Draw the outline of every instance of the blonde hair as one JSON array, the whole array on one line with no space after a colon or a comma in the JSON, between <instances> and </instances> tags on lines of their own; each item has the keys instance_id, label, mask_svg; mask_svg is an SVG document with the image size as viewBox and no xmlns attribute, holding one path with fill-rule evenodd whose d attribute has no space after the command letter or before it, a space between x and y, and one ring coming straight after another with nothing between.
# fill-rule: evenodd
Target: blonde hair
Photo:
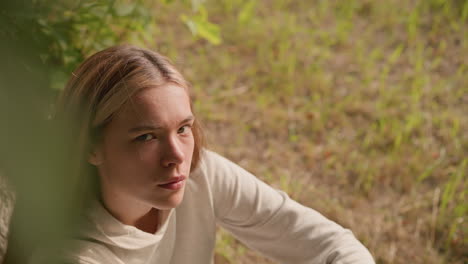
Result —
<instances>
[{"instance_id":1,"label":"blonde hair","mask_svg":"<svg viewBox=\"0 0 468 264\"><path fill-rule=\"evenodd\" d=\"M174 66L169 59L156 52L128 45L122 45L109 48L96 53L84 61L73 73L59 99L56 109L57 115L68 120L73 120L75 129L71 131L75 136L73 151L76 156L72 157L78 161L78 167L73 169L77 170L78 181L82 188L86 188L85 178L96 172L87 162L87 157L93 145L99 142L102 130L126 102L137 92L143 89L171 84L184 88L190 96L191 86ZM202 148L204 144L202 133L198 120L196 118L193 128L193 132L195 144L191 167L191 170L195 169L199 162ZM90 180L95 184L95 178Z\"/></svg>"}]
</instances>

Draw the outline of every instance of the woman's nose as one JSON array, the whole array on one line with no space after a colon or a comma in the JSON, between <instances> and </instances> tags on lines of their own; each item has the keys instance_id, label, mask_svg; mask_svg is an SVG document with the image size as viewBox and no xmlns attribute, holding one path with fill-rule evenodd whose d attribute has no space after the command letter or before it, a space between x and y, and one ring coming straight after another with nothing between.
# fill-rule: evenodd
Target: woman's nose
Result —
<instances>
[{"instance_id":1,"label":"woman's nose","mask_svg":"<svg viewBox=\"0 0 468 264\"><path fill-rule=\"evenodd\" d=\"M182 149L182 143L175 137L170 137L169 139L168 137L167 145L164 151L162 159L162 163L163 167L170 167L175 166L181 164L184 160L184 154Z\"/></svg>"}]
</instances>

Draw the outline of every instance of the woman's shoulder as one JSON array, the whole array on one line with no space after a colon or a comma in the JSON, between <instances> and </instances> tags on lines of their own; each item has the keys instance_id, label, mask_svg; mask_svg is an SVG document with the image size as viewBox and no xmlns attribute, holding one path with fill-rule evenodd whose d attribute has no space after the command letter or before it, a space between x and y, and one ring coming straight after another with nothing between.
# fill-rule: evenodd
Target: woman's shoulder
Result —
<instances>
[{"instance_id":1,"label":"woman's shoulder","mask_svg":"<svg viewBox=\"0 0 468 264\"><path fill-rule=\"evenodd\" d=\"M199 162L198 166L192 173L195 179L205 178L210 184L226 184L226 180L235 173L243 169L225 157L219 154L214 151L207 149L203 149L201 155L200 164Z\"/></svg>"},{"instance_id":2,"label":"woman's shoulder","mask_svg":"<svg viewBox=\"0 0 468 264\"><path fill-rule=\"evenodd\" d=\"M199 166L206 166L219 163L222 162L228 161L226 158L214 151L209 149L203 148L201 152L201 158Z\"/></svg>"},{"instance_id":3,"label":"woman's shoulder","mask_svg":"<svg viewBox=\"0 0 468 264\"><path fill-rule=\"evenodd\" d=\"M213 191L213 195L221 195L226 192L231 192L236 190L240 182L244 182L256 178L252 174L227 158L215 152L208 149L203 149L200 162L198 168L193 171L194 181L203 181L211 187L209 188Z\"/></svg>"},{"instance_id":4,"label":"woman's shoulder","mask_svg":"<svg viewBox=\"0 0 468 264\"><path fill-rule=\"evenodd\" d=\"M203 149L202 152L200 162L198 167L197 170L206 173L220 173L226 170L238 169L239 168L240 170L240 167L231 161L227 158L214 151L207 149Z\"/></svg>"},{"instance_id":5,"label":"woman's shoulder","mask_svg":"<svg viewBox=\"0 0 468 264\"><path fill-rule=\"evenodd\" d=\"M235 178L234 172L238 166L219 154L209 149L203 149L201 155L200 161L196 169L191 172L189 184L190 186L189 190L192 192L197 192L197 198L201 190L209 196L216 196L228 189L232 184L232 178Z\"/></svg>"}]
</instances>

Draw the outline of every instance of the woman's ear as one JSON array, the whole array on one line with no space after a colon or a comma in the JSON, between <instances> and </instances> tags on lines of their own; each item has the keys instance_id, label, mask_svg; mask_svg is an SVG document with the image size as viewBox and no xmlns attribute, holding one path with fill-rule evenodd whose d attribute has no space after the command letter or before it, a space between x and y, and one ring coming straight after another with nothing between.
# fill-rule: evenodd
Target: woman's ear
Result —
<instances>
[{"instance_id":1,"label":"woman's ear","mask_svg":"<svg viewBox=\"0 0 468 264\"><path fill-rule=\"evenodd\" d=\"M88 162L93 165L96 166L102 165L103 159L101 151L99 147L95 147L91 152L88 157Z\"/></svg>"}]
</instances>

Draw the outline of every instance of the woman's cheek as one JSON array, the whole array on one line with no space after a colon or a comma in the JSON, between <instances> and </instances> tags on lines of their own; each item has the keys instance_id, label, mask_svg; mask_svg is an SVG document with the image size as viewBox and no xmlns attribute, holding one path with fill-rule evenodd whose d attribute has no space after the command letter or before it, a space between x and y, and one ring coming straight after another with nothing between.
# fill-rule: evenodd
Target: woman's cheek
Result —
<instances>
[{"instance_id":1,"label":"woman's cheek","mask_svg":"<svg viewBox=\"0 0 468 264\"><path fill-rule=\"evenodd\" d=\"M158 154L158 148L156 143L152 142L146 142L138 145L133 155L132 153L133 157L138 157L138 160L145 163L154 163L154 161L156 161Z\"/></svg>"}]
</instances>

